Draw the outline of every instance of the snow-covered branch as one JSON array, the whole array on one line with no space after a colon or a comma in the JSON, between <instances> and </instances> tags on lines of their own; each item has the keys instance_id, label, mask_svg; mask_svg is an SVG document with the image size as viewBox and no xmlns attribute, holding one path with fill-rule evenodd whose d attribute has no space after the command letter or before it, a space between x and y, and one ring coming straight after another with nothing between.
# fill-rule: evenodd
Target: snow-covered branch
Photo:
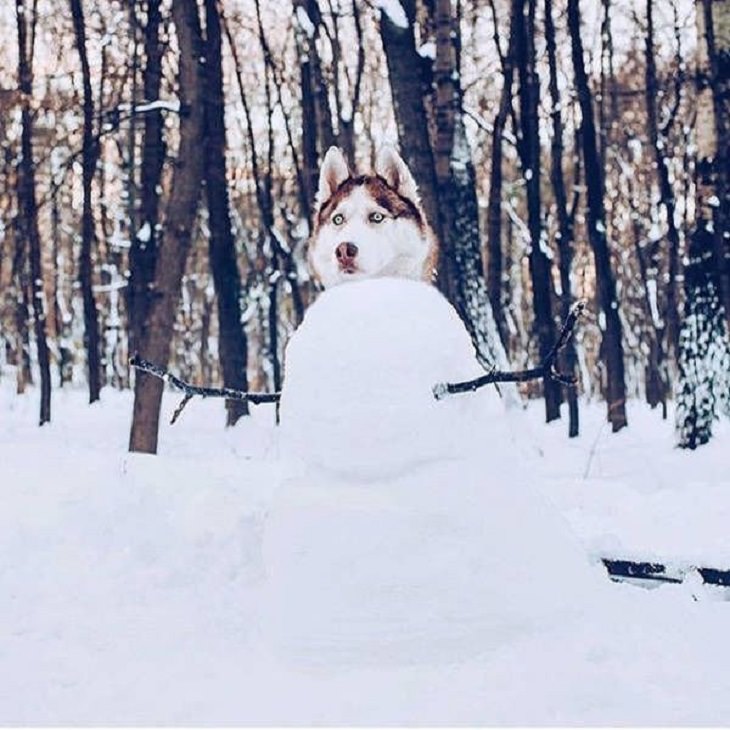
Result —
<instances>
[{"instance_id":1,"label":"snow-covered branch","mask_svg":"<svg viewBox=\"0 0 730 730\"><path fill-rule=\"evenodd\" d=\"M556 369L556 363L558 355L573 334L576 323L586 306L585 300L580 300L573 305L568 316L562 326L559 337L548 354L539 366L521 371L505 371L493 370L478 378L472 380L455 383L439 383L433 387L434 397L439 400L449 395L474 391L480 388L493 383L520 382L543 378L550 378L568 386L575 386L575 377L571 374L560 373Z\"/></svg>"},{"instance_id":2,"label":"snow-covered branch","mask_svg":"<svg viewBox=\"0 0 730 730\"><path fill-rule=\"evenodd\" d=\"M130 365L139 370L147 373L166 381L173 386L184 393L183 399L171 418L171 424L174 424L189 401L195 396L199 396L203 398L214 397L225 398L231 400L242 400L256 405L264 403L278 403L280 399L280 393L254 393L228 388L217 388L206 386L195 386L170 373L167 369L134 355L130 360Z\"/></svg>"}]
</instances>

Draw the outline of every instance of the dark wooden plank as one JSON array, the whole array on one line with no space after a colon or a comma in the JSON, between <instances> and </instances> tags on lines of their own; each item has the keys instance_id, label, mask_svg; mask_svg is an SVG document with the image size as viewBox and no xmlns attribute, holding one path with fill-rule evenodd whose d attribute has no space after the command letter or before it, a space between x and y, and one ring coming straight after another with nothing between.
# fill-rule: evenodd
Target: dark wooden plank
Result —
<instances>
[{"instance_id":1,"label":"dark wooden plank","mask_svg":"<svg viewBox=\"0 0 730 730\"><path fill-rule=\"evenodd\" d=\"M668 573L667 565L660 563L645 561L634 561L625 559L603 558L602 561L612 579L619 580L628 578L655 581L678 584L683 582L685 571L674 575ZM715 585L725 587L730 587L730 570L702 567L695 568L700 574L705 584Z\"/></svg>"},{"instance_id":2,"label":"dark wooden plank","mask_svg":"<svg viewBox=\"0 0 730 730\"><path fill-rule=\"evenodd\" d=\"M682 583L682 578L670 576L666 574L666 566L658 563L644 562L636 562L628 560L616 559L608 559L604 558L602 561L606 567L611 578L632 578L665 582L672 583Z\"/></svg>"},{"instance_id":3,"label":"dark wooden plank","mask_svg":"<svg viewBox=\"0 0 730 730\"><path fill-rule=\"evenodd\" d=\"M722 570L711 568L699 568L698 571L706 584L710 584L727 587L730 587L730 570Z\"/></svg>"}]
</instances>

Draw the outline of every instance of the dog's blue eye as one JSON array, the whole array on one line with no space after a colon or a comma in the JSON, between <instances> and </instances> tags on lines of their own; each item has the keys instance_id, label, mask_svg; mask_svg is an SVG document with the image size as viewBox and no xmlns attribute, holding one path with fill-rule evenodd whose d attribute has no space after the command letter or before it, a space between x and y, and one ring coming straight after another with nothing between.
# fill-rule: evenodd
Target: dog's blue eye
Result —
<instances>
[{"instance_id":1,"label":"dog's blue eye","mask_svg":"<svg viewBox=\"0 0 730 730\"><path fill-rule=\"evenodd\" d=\"M383 221L385 217L382 213L378 212L373 212L369 217L370 221L374 223L379 223Z\"/></svg>"},{"instance_id":2,"label":"dog's blue eye","mask_svg":"<svg viewBox=\"0 0 730 730\"><path fill-rule=\"evenodd\" d=\"M341 214L335 214L337 215L333 216L332 221L334 225L341 225L344 221L344 216Z\"/></svg>"}]
</instances>

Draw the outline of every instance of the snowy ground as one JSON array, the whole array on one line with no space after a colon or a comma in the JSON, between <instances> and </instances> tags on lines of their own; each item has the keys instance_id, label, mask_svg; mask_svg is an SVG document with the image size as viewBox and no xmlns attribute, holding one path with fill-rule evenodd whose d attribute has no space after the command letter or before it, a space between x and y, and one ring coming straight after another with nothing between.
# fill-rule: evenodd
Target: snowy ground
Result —
<instances>
[{"instance_id":1,"label":"snowy ground","mask_svg":"<svg viewBox=\"0 0 730 730\"><path fill-rule=\"evenodd\" d=\"M609 582L595 565L584 572L575 554L656 559L730 569L730 477L727 427L694 455L674 449L671 425L639 404L630 405L630 429L615 436L604 426L602 405L583 405L581 438L568 441L564 424L542 425L540 404L484 429L481 450L469 461L422 464L408 474L361 482L321 476L282 458L270 407L259 407L247 422L225 432L221 403L193 401L174 428L163 424L158 457L126 454L131 395L104 390L102 403L87 407L83 391L55 391L53 424L36 428L37 393L16 396L7 378L0 386L0 724L633 724L723 724L730 714L730 603L722 589L709 590L694 580L653 590ZM382 571L403 590L370 596L365 578L382 587ZM532 487L547 496L557 509L532 507ZM323 633L345 633L344 643L324 646ZM170 393L162 406L168 417L179 400ZM516 494L515 462L528 490ZM389 620L371 623L373 605ZM580 540L572 554L572 539L563 517ZM346 596L329 582L335 574ZM303 637L317 645L309 655Z\"/></svg>"},{"instance_id":2,"label":"snowy ground","mask_svg":"<svg viewBox=\"0 0 730 730\"><path fill-rule=\"evenodd\" d=\"M126 454L131 397L106 390L101 404L88 408L83 392L57 392L52 425L36 427L36 393L17 398L6 381L0 391L0 478L3 504L0 517L0 720L3 724L300 722L451 723L723 723L730 714L730 603L691 600L686 587L663 586L654 591L607 584L627 601L625 615L640 619L638 625L617 615L613 624L581 623L577 633L567 625L466 661L338 671L283 666L257 654L251 625L263 576L260 543L263 516L281 468L266 452L273 438L266 410L258 409L252 423L223 432L221 404L194 402L176 427L163 427L161 455L153 457ZM555 498L579 534L622 555L698 558L727 568L730 497L726 436L691 456L673 449L670 427L638 404L630 409L633 428L615 437L603 427L601 406L584 407L583 437L569 443L561 425L541 426L539 406L527 412L532 435L545 454L533 456L536 478ZM170 413L178 399L170 395L163 404ZM585 479L591 448L595 453Z\"/></svg>"}]
</instances>

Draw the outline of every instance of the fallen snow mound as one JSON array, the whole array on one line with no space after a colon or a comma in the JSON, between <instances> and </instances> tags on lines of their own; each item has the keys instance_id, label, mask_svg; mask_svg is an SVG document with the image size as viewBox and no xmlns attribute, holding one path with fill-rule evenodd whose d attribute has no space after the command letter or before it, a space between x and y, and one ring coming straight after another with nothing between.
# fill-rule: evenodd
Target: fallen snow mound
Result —
<instances>
[{"instance_id":1,"label":"fallen snow mound","mask_svg":"<svg viewBox=\"0 0 730 730\"><path fill-rule=\"evenodd\" d=\"M396 475L425 462L464 455L477 447L478 422L505 412L494 388L436 402L432 388L439 382L465 380L482 374L470 337L455 310L435 288L423 283L400 279L377 279L343 285L324 292L307 312L303 323L288 343L285 360L285 377L281 403L282 447L287 456L294 455L315 466L349 478L372 479Z\"/></svg>"}]
</instances>

